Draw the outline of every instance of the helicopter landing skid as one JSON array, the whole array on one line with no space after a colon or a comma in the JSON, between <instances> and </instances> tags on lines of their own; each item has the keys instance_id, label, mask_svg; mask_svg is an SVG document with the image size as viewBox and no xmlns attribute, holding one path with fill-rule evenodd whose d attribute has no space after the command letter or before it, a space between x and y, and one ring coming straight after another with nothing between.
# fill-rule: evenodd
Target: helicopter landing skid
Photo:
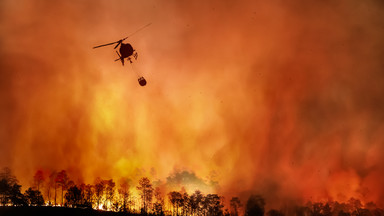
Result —
<instances>
[{"instance_id":1,"label":"helicopter landing skid","mask_svg":"<svg viewBox=\"0 0 384 216\"><path fill-rule=\"evenodd\" d=\"M135 52L133 54L134 59L137 60L138 56L138 54L139 53ZM133 62L131 57L126 58L128 59L128 60L132 65Z\"/></svg>"}]
</instances>

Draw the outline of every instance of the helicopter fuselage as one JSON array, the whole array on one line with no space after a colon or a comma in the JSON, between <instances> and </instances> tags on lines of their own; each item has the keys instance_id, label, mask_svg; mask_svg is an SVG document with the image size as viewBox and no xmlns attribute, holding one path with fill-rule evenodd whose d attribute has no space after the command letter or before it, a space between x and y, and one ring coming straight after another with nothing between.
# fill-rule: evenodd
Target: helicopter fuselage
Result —
<instances>
[{"instance_id":1,"label":"helicopter fuselage","mask_svg":"<svg viewBox=\"0 0 384 216\"><path fill-rule=\"evenodd\" d=\"M121 43L119 51L121 56L121 58L127 58L131 56L132 54L133 56L134 50L130 43L124 44L126 43Z\"/></svg>"}]
</instances>

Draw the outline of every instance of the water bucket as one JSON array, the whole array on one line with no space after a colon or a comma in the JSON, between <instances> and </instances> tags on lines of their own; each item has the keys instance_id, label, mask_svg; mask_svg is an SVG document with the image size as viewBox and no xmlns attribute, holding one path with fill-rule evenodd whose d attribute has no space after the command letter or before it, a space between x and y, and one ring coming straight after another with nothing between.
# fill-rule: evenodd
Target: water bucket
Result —
<instances>
[{"instance_id":1,"label":"water bucket","mask_svg":"<svg viewBox=\"0 0 384 216\"><path fill-rule=\"evenodd\" d=\"M140 77L138 80L138 81L140 85L140 86L144 86L148 83L147 82L144 77Z\"/></svg>"}]
</instances>

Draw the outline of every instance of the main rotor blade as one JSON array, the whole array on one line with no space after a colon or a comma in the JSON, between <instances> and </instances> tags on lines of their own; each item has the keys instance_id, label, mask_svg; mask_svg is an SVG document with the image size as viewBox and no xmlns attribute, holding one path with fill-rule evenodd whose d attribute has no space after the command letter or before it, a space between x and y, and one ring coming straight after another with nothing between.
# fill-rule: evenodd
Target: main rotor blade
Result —
<instances>
[{"instance_id":1,"label":"main rotor blade","mask_svg":"<svg viewBox=\"0 0 384 216\"><path fill-rule=\"evenodd\" d=\"M132 36L138 32L151 25L153 23L150 23L146 25L137 30L131 34L126 37L120 40L123 41L128 38Z\"/></svg>"},{"instance_id":2,"label":"main rotor blade","mask_svg":"<svg viewBox=\"0 0 384 216\"><path fill-rule=\"evenodd\" d=\"M113 48L115 49L121 44L123 40L119 40L117 43L117 45Z\"/></svg>"},{"instance_id":3,"label":"main rotor blade","mask_svg":"<svg viewBox=\"0 0 384 216\"><path fill-rule=\"evenodd\" d=\"M97 46L93 47L94 49L97 48L110 45L117 43L119 43L119 41L114 42L110 43Z\"/></svg>"},{"instance_id":4,"label":"main rotor blade","mask_svg":"<svg viewBox=\"0 0 384 216\"><path fill-rule=\"evenodd\" d=\"M142 30L152 24L153 23L150 23L146 25L137 30L128 36L118 41L114 42L101 45L93 47L93 49L105 46L107 46L117 43L117 44L114 48L116 49L121 42L137 33L138 32Z\"/></svg>"}]
</instances>

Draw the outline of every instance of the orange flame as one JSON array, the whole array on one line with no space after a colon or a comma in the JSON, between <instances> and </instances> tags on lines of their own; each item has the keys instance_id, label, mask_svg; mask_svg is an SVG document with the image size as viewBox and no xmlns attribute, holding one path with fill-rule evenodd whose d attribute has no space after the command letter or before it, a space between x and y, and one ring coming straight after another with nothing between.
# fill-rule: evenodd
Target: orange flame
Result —
<instances>
[{"instance_id":1,"label":"orange flame","mask_svg":"<svg viewBox=\"0 0 384 216\"><path fill-rule=\"evenodd\" d=\"M196 176L195 182L206 186L206 192L218 192L226 196L260 193L273 205L311 200L346 200L351 197L384 205L384 188L381 183L384 177L383 148L384 137L383 112L384 79L381 47L383 47L382 6L377 2L344 1L335 3L327 2L310 3L298 0L287 2L244 1L237 3L226 1L194 2L171 1L165 4L156 1L136 2L106 2L84 1L73 4L67 1L44 2L2 0L0 67L0 166L10 166L23 185L30 185L35 170L67 170L73 180L91 183L96 177L111 178L130 177L134 183L142 176L148 176L154 181L164 182L175 173L185 171ZM153 25L128 40L140 55L133 71L112 61L116 58L113 48L90 49L95 45L120 38L151 21ZM145 87L138 86L136 72L147 79L148 83ZM194 190L196 185L191 184L189 190Z\"/></svg>"}]
</instances>

